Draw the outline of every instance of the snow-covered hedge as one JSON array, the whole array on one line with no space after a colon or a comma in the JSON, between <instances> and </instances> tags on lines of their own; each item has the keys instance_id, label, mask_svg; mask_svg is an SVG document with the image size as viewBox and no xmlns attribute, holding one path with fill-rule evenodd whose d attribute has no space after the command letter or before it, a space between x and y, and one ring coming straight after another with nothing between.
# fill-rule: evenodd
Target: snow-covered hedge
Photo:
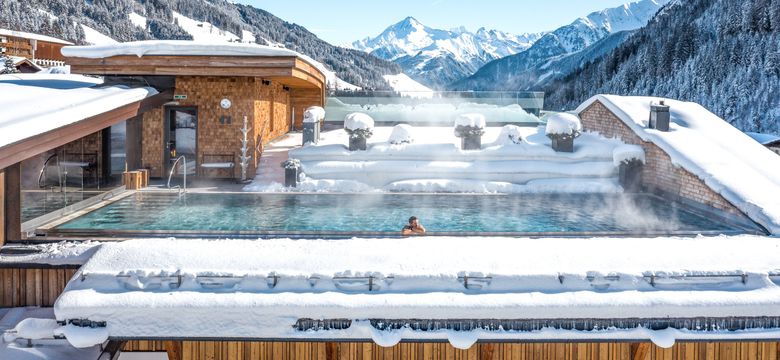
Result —
<instances>
[{"instance_id":1,"label":"snow-covered hedge","mask_svg":"<svg viewBox=\"0 0 780 360\"><path fill-rule=\"evenodd\" d=\"M515 125L505 125L502 129L497 139L496 143L500 145L521 144L522 140L521 132L519 127Z\"/></svg>"},{"instance_id":2,"label":"snow-covered hedge","mask_svg":"<svg viewBox=\"0 0 780 360\"><path fill-rule=\"evenodd\" d=\"M477 113L468 113L466 114L461 114L456 117L454 127L454 133L456 137L476 136L480 136L484 134L484 130L486 123L484 115Z\"/></svg>"},{"instance_id":3,"label":"snow-covered hedge","mask_svg":"<svg viewBox=\"0 0 780 360\"><path fill-rule=\"evenodd\" d=\"M324 108L317 106L311 106L305 110L303 122L306 123L311 123L318 122L324 120L325 112Z\"/></svg>"},{"instance_id":4,"label":"snow-covered hedge","mask_svg":"<svg viewBox=\"0 0 780 360\"><path fill-rule=\"evenodd\" d=\"M630 145L622 145L618 147L613 150L613 162L615 166L619 166L624 163L628 163L634 161L638 161L644 164L645 162L645 153L642 147L637 145Z\"/></svg>"},{"instance_id":5,"label":"snow-covered hedge","mask_svg":"<svg viewBox=\"0 0 780 360\"><path fill-rule=\"evenodd\" d=\"M369 115L362 113L351 113L346 116L344 122L344 128L347 130L370 130L374 128L374 120Z\"/></svg>"},{"instance_id":6,"label":"snow-covered hedge","mask_svg":"<svg viewBox=\"0 0 780 360\"><path fill-rule=\"evenodd\" d=\"M390 144L399 144L412 143L414 140L412 134L413 127L409 125L405 124L399 124L394 126L390 135L389 140Z\"/></svg>"},{"instance_id":7,"label":"snow-covered hedge","mask_svg":"<svg viewBox=\"0 0 780 360\"><path fill-rule=\"evenodd\" d=\"M551 115L547 118L547 122L545 132L548 137L555 136L569 136L578 137L582 130L582 126L579 117L575 115L567 113L557 113Z\"/></svg>"}]
</instances>

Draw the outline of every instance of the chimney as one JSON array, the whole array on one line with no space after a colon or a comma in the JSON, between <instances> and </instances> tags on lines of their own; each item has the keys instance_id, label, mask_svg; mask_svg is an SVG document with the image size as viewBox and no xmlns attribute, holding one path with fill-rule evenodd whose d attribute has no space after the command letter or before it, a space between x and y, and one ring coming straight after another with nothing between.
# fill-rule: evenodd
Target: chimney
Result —
<instances>
[{"instance_id":1,"label":"chimney","mask_svg":"<svg viewBox=\"0 0 780 360\"><path fill-rule=\"evenodd\" d=\"M670 113L669 111L670 107L664 104L663 100L658 104L651 104L650 117L648 127L652 129L656 129L660 131L668 132L670 123Z\"/></svg>"}]
</instances>

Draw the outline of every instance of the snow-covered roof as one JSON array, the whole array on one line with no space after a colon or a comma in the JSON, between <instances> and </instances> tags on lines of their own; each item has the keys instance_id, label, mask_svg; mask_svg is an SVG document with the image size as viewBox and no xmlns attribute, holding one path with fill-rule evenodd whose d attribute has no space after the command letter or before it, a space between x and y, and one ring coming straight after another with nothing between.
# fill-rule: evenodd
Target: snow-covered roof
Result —
<instances>
[{"instance_id":1,"label":"snow-covered roof","mask_svg":"<svg viewBox=\"0 0 780 360\"><path fill-rule=\"evenodd\" d=\"M61 51L64 57L75 57L95 59L126 55L134 55L139 57L155 55L186 56L248 56L271 57L275 56L290 57L296 57L307 62L324 74L328 71L322 64L305 55L289 49L256 44L196 41L180 40L149 40L112 44L81 46L72 46L64 47Z\"/></svg>"},{"instance_id":2,"label":"snow-covered roof","mask_svg":"<svg viewBox=\"0 0 780 360\"><path fill-rule=\"evenodd\" d=\"M611 111L643 140L654 143L670 155L672 162L699 177L711 188L773 234L780 235L780 195L780 157L703 107L695 103L652 97L634 97L610 95L596 95L577 107L578 114L597 100ZM657 103L662 100L670 107L671 122L669 133L647 128L651 102Z\"/></svg>"},{"instance_id":3,"label":"snow-covered roof","mask_svg":"<svg viewBox=\"0 0 780 360\"><path fill-rule=\"evenodd\" d=\"M761 144L766 146L767 145L775 143L780 143L780 136L772 134L761 133L751 132L746 132L746 134Z\"/></svg>"},{"instance_id":4,"label":"snow-covered roof","mask_svg":"<svg viewBox=\"0 0 780 360\"><path fill-rule=\"evenodd\" d=\"M73 45L73 43L67 41L52 37L38 34L12 30L6 29L0 29L0 36L18 37L36 40L67 45Z\"/></svg>"},{"instance_id":5,"label":"snow-covered roof","mask_svg":"<svg viewBox=\"0 0 780 360\"><path fill-rule=\"evenodd\" d=\"M102 79L78 75L60 74L39 74L20 74L0 75L0 106L3 110L0 114L0 147L4 146L92 117L157 94L154 88L130 88L123 86L100 86Z\"/></svg>"},{"instance_id":6,"label":"snow-covered roof","mask_svg":"<svg viewBox=\"0 0 780 360\"><path fill-rule=\"evenodd\" d=\"M268 239L246 240L150 239L104 244L81 269L54 304L57 320L78 319L105 322L111 337L298 338L372 339L385 344L404 339L472 339L509 339L649 339L656 333L647 329L609 329L600 331L524 332L498 331L378 331L366 319L621 319L728 317L780 317L778 238L742 235L707 238L612 238L564 239L429 237L387 239L315 240ZM685 339L779 336L779 329L771 328L747 332L679 330L670 336ZM319 331L297 331L292 326L300 319L353 319L352 327L345 330Z\"/></svg>"},{"instance_id":7,"label":"snow-covered roof","mask_svg":"<svg viewBox=\"0 0 780 360\"><path fill-rule=\"evenodd\" d=\"M24 57L14 56L9 56L9 57L13 62L15 66L19 66L21 63L25 63L25 62L34 68L38 70L39 70L43 69L35 63Z\"/></svg>"}]
</instances>

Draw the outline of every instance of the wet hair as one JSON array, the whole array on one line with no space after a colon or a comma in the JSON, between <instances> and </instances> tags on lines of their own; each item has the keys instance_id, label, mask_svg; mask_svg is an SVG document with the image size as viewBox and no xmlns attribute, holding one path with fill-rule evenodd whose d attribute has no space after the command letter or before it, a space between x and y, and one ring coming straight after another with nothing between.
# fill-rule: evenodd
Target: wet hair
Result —
<instances>
[{"instance_id":1,"label":"wet hair","mask_svg":"<svg viewBox=\"0 0 780 360\"><path fill-rule=\"evenodd\" d=\"M418 219L417 218L416 216L411 216L408 221L410 224L414 221Z\"/></svg>"}]
</instances>

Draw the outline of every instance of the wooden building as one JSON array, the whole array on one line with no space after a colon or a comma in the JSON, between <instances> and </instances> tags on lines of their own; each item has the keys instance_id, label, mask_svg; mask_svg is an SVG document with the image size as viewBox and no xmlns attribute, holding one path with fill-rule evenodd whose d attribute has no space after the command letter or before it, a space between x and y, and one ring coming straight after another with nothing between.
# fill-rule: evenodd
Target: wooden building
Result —
<instances>
[{"instance_id":1,"label":"wooden building","mask_svg":"<svg viewBox=\"0 0 780 360\"><path fill-rule=\"evenodd\" d=\"M53 65L60 64L64 59L60 51L65 46L73 45L73 43L52 37L37 34L5 29L0 29L0 54L4 55L21 57L29 59L40 66L47 67Z\"/></svg>"}]
</instances>

